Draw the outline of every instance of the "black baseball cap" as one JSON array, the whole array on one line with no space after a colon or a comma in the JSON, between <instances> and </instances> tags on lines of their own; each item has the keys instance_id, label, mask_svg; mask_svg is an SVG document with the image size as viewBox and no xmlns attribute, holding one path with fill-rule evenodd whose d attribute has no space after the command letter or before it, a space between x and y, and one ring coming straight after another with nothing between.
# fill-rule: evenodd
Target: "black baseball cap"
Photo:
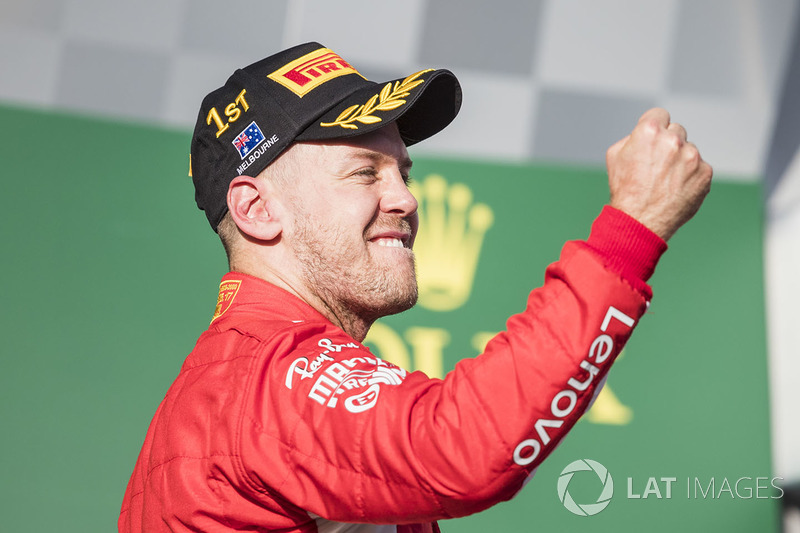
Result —
<instances>
[{"instance_id":1,"label":"black baseball cap","mask_svg":"<svg viewBox=\"0 0 800 533\"><path fill-rule=\"evenodd\" d=\"M407 77L382 83L369 81L339 55L319 43L310 42L280 52L234 72L224 86L208 94L202 102L191 144L190 171L195 187L197 205L206 215L214 231L227 211L226 197L230 182L238 175L256 176L295 141L316 141L357 136L396 122L403 141L410 146L439 132L455 118L461 106L461 88L454 74L444 69L423 70Z\"/></svg>"}]
</instances>

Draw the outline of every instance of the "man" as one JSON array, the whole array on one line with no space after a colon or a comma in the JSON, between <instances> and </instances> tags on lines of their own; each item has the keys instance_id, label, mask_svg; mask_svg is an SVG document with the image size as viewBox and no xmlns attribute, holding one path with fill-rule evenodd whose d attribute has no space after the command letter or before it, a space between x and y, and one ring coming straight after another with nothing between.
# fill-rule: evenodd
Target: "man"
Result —
<instances>
[{"instance_id":1,"label":"man","mask_svg":"<svg viewBox=\"0 0 800 533\"><path fill-rule=\"evenodd\" d=\"M155 415L124 498L119 523L120 531L298 531L437 532L436 520L470 514L512 497L586 410L652 296L647 281L672 234L697 211L710 186L711 169L664 110L648 110L630 135L608 149L611 202L596 219L588 241L566 243L560 261L547 268L545 286L530 293L527 310L513 317L479 357L462 361L443 381L408 372L375 357L361 343L375 319L410 308L417 300L412 247L417 229L416 201L406 187L411 164L406 147L436 133L454 119L462 97L456 78L446 70L423 71L386 84L367 82L346 60L315 42L278 53L233 74L225 85L204 99L192 142L191 159L197 202L224 243L232 269L223 279L214 316Z\"/></svg>"}]
</instances>

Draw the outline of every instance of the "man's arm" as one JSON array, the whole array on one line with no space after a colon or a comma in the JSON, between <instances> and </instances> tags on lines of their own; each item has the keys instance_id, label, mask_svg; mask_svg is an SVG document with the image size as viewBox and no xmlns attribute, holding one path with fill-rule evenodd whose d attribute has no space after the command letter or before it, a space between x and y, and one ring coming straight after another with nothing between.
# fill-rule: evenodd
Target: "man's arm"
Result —
<instances>
[{"instance_id":1,"label":"man's arm","mask_svg":"<svg viewBox=\"0 0 800 533\"><path fill-rule=\"evenodd\" d=\"M678 125L670 125L663 109L646 112L631 135L608 150L611 205L622 212L604 212L596 222L589 241L567 243L558 262L548 267L544 286L531 292L526 310L508 321L507 330L494 338L480 357L461 361L444 380L432 380L419 373L409 374L378 361L337 328L306 332L299 326L291 350L264 363L265 378L249 398L259 406L282 406L264 431L245 426L241 453L248 484L278 492L295 505L329 519L350 522L409 523L470 514L511 497L585 412L605 375L647 307L650 292L645 283L664 247L662 241L642 227L640 223L667 239L695 213L708 189L711 173ZM304 375L292 366L301 356L320 364Z\"/></svg>"}]
</instances>

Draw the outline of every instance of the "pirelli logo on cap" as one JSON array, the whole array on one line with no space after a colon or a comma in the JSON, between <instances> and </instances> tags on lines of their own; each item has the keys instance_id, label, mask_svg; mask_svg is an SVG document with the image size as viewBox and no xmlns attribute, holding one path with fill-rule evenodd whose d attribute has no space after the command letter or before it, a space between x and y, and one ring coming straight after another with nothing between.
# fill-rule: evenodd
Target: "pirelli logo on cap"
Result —
<instances>
[{"instance_id":1,"label":"pirelli logo on cap","mask_svg":"<svg viewBox=\"0 0 800 533\"><path fill-rule=\"evenodd\" d=\"M362 75L336 53L327 48L321 48L305 55L291 62L268 75L269 78L285 87L301 97L320 85L330 80L343 75L352 74Z\"/></svg>"}]
</instances>

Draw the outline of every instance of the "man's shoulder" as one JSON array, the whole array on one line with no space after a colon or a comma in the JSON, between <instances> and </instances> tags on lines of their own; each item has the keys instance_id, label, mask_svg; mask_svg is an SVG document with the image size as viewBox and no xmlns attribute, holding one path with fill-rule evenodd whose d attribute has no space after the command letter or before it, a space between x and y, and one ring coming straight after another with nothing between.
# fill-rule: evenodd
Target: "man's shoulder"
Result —
<instances>
[{"instance_id":1,"label":"man's shoulder","mask_svg":"<svg viewBox=\"0 0 800 533\"><path fill-rule=\"evenodd\" d=\"M184 366L184 370L202 364L242 358L268 358L285 357L314 352L325 346L360 346L342 330L329 322L321 320L293 320L281 318L251 316L253 317L239 317L235 320L226 320L213 324L200 337Z\"/></svg>"}]
</instances>

